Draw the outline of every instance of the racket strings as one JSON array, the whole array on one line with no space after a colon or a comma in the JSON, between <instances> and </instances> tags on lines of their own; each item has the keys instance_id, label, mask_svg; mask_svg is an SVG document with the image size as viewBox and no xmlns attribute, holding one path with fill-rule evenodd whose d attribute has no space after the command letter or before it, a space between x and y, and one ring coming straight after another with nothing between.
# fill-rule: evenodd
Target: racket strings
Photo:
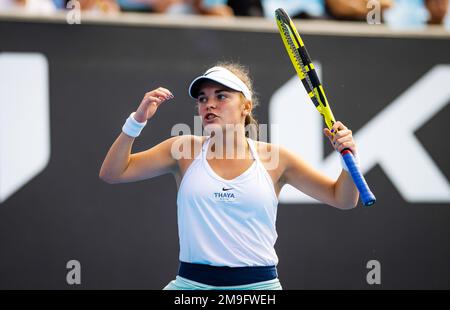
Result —
<instances>
[{"instance_id":1,"label":"racket strings","mask_svg":"<svg viewBox=\"0 0 450 310\"><path fill-rule=\"evenodd\" d=\"M303 61L298 50L295 46L294 42L295 38L293 40L293 34L291 30L290 31L289 26L284 23L281 23L281 26L282 32L285 37L290 49L291 49L293 55L298 66L302 72L309 88L308 92L310 92L314 90L314 88L313 84L305 67L306 66Z\"/></svg>"}]
</instances>

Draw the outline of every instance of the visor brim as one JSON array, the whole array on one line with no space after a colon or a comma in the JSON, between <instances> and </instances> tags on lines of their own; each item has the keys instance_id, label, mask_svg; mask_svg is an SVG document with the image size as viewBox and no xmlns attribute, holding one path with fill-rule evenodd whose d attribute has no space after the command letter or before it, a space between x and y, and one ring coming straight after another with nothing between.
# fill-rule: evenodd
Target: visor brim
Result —
<instances>
[{"instance_id":1,"label":"visor brim","mask_svg":"<svg viewBox=\"0 0 450 310\"><path fill-rule=\"evenodd\" d=\"M201 76L194 79L189 88L189 94L192 98L197 99L199 94L201 85L205 82L214 82L232 90L240 92L240 90L235 87L225 79L205 77L206 76Z\"/></svg>"}]
</instances>

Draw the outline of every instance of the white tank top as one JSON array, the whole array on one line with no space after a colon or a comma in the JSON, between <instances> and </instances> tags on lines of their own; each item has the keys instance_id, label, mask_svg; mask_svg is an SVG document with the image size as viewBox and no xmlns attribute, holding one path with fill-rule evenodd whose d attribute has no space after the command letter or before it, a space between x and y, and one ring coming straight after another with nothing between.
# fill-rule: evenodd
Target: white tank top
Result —
<instances>
[{"instance_id":1,"label":"white tank top","mask_svg":"<svg viewBox=\"0 0 450 310\"><path fill-rule=\"evenodd\" d=\"M213 171L206 159L210 137L204 143L200 154L195 158L186 171L179 187L177 201L178 228L179 232L180 251L179 260L185 262L221 266L237 267L252 266L269 266L278 264L278 259L274 247L277 238L276 225L276 220L278 200L274 188L273 181L260 160L253 140L247 139L254 162L244 173L231 180L223 179Z\"/></svg>"}]
</instances>

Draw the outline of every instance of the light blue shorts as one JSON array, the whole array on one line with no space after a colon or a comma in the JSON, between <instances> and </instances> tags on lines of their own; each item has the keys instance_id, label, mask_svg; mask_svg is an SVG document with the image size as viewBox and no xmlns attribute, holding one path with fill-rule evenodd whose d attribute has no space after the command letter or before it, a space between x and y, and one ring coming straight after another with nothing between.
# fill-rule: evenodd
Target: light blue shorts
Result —
<instances>
[{"instance_id":1,"label":"light blue shorts","mask_svg":"<svg viewBox=\"0 0 450 310\"><path fill-rule=\"evenodd\" d=\"M165 286L163 290L282 290L282 287L278 278L266 281L248 284L244 285L232 286L214 286L201 283L189 280L180 276L176 276L176 279L171 281L168 285Z\"/></svg>"}]
</instances>

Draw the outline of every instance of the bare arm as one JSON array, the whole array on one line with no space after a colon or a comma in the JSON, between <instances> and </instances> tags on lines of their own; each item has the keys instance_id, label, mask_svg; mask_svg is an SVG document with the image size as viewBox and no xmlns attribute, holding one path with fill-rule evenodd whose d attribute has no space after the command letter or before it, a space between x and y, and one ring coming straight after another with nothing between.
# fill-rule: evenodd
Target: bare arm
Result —
<instances>
[{"instance_id":1,"label":"bare arm","mask_svg":"<svg viewBox=\"0 0 450 310\"><path fill-rule=\"evenodd\" d=\"M168 139L146 151L134 154L131 154L132 145L135 138L129 136L122 132L112 145L107 154L102 165L98 176L107 183L117 183L130 182L152 177L173 171L176 161L171 154L171 146L176 137ZM159 105L166 100L170 99L172 96L169 90L163 88L159 88L146 94L135 114L135 119L139 122L143 122L151 118L155 113Z\"/></svg>"},{"instance_id":2,"label":"bare arm","mask_svg":"<svg viewBox=\"0 0 450 310\"><path fill-rule=\"evenodd\" d=\"M171 153L171 148L173 143L178 137L173 137L166 140L148 150L137 153L131 154L131 150L134 139L123 133L121 133L109 150L100 170L99 177L107 183L124 183L142 180L168 173L175 173L176 162Z\"/></svg>"},{"instance_id":3,"label":"bare arm","mask_svg":"<svg viewBox=\"0 0 450 310\"><path fill-rule=\"evenodd\" d=\"M336 181L322 174L307 163L297 155L283 148L281 150L282 162L284 166L284 171L282 176L285 183L289 184L310 196L324 203L340 209L351 209L357 205L359 194L349 174L343 170ZM338 150L345 148L349 148L353 152L357 151L350 131L340 122L336 122L334 128L340 128L340 131L333 137L328 129L324 129L324 133L329 137L331 142L336 142L333 146Z\"/></svg>"},{"instance_id":4,"label":"bare arm","mask_svg":"<svg viewBox=\"0 0 450 310\"><path fill-rule=\"evenodd\" d=\"M91 10L99 9L104 13L109 13L120 12L120 8L119 6L115 0L77 0L80 4L81 9L86 11Z\"/></svg>"},{"instance_id":5,"label":"bare arm","mask_svg":"<svg viewBox=\"0 0 450 310\"><path fill-rule=\"evenodd\" d=\"M194 0L192 4L196 11L202 15L226 16L234 16L234 13L231 7L226 4L226 1L223 1L223 4L219 4L219 3L212 6L206 7L203 2L205 2L202 0Z\"/></svg>"},{"instance_id":6,"label":"bare arm","mask_svg":"<svg viewBox=\"0 0 450 310\"><path fill-rule=\"evenodd\" d=\"M428 22L430 24L443 24L446 15L448 10L448 0L426 0L424 4L430 14L430 16Z\"/></svg>"},{"instance_id":7,"label":"bare arm","mask_svg":"<svg viewBox=\"0 0 450 310\"><path fill-rule=\"evenodd\" d=\"M339 18L349 18L359 20L364 20L369 12L368 4L368 0L326 0L326 4L333 15ZM382 10L389 9L392 5L392 0L379 0L380 9Z\"/></svg>"},{"instance_id":8,"label":"bare arm","mask_svg":"<svg viewBox=\"0 0 450 310\"><path fill-rule=\"evenodd\" d=\"M109 150L103 162L99 173L99 177L106 182L111 183L115 183L120 177L129 165L130 161L130 157L133 141L134 143L134 138L128 136L122 132L117 138L112 145Z\"/></svg>"}]
</instances>

